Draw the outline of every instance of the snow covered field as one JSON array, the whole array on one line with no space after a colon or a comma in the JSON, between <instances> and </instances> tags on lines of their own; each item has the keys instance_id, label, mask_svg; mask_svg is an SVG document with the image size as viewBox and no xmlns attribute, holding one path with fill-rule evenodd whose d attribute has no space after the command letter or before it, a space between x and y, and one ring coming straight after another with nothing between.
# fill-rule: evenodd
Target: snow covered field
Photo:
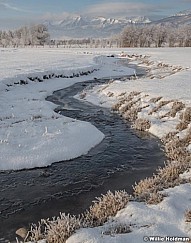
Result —
<instances>
[{"instance_id":1,"label":"snow covered field","mask_svg":"<svg viewBox=\"0 0 191 243\"><path fill-rule=\"evenodd\" d=\"M117 58L105 57L103 55L119 54L123 51L128 54L133 64L138 64L149 69L146 77L135 80L114 80L108 84L97 86L85 93L84 99L101 106L111 107L127 96L132 92L137 92L131 101L135 103L135 108L141 108L137 118L149 120L150 124L147 130L160 138L172 131L177 131L176 127L180 122L180 116L191 104L191 48L172 48L156 49L97 49L93 50L81 49L66 50L34 49L0 49L0 127L0 170L30 168L48 165L59 160L70 159L81 155L97 144L104 138L104 134L100 132L91 124L64 117L54 112L55 105L46 101L45 98L54 91L71 85L76 82L102 77L124 76L128 74L133 74L134 70L120 66ZM191 185L188 183L163 191L168 196L156 205L149 205L142 202L131 202L107 223L100 227L94 228L80 229L68 239L66 243L127 242L143 242L143 236L168 236L191 237L191 222L186 222L185 215L186 210L191 210ZM46 75L53 73L69 76L83 71L94 71L87 76L68 78L61 78L43 79L43 82L34 82L27 78ZM171 110L175 101L180 101L186 106L176 111L174 117L168 114ZM190 122L186 128L177 133L177 137L184 138L190 127ZM128 232L122 234L116 233L119 227L128 227ZM25 85L13 84L21 79L29 83ZM123 103L119 111L122 115L126 103ZM191 178L190 171L182 177ZM160 101L164 101L163 105L159 106ZM190 143L186 148L190 150Z\"/></svg>"},{"instance_id":2,"label":"snow covered field","mask_svg":"<svg viewBox=\"0 0 191 243\"><path fill-rule=\"evenodd\" d=\"M0 170L13 170L46 166L54 162L66 160L79 156L87 152L104 138L104 134L100 132L91 124L64 117L58 114L53 111L56 106L44 99L55 90L61 89L80 81L90 80L96 77L108 76L112 75L117 76L123 74L131 74L133 70L126 68L122 70L113 63L111 59L108 60L109 64L103 65L104 57L97 60L97 64L94 60L97 54L85 53L80 50L74 50L70 51L66 50L38 49L0 49L1 58L0 61ZM53 74L58 75L70 76L88 71L93 73L86 76L67 78L59 78L43 79L44 75L48 76ZM37 79L31 82L30 77L34 78L39 77L41 82Z\"/></svg>"}]
</instances>

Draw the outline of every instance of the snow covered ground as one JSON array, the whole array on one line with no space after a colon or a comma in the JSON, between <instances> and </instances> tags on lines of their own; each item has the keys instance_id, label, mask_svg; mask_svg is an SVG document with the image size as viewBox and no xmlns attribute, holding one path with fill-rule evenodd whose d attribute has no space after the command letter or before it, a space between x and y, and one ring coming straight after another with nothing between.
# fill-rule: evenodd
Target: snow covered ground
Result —
<instances>
[{"instance_id":1,"label":"snow covered ground","mask_svg":"<svg viewBox=\"0 0 191 243\"><path fill-rule=\"evenodd\" d=\"M191 126L191 121L187 128L177 132L177 126L180 122L180 118L181 112L184 112L186 108L191 106L191 48L176 49L133 49L126 50L123 55L128 54L131 59L131 63L138 64L149 70L145 78L134 80L115 80L103 85L99 85L88 91L86 89L86 94L83 99L97 105L111 107L118 103L122 105L117 109L125 119L130 116L125 113L128 107L141 108L137 114L137 118L145 119L150 122L150 126L147 130L160 138L162 138L170 132L176 131L179 138L183 139ZM188 183L161 191L166 196L163 201L155 205L151 205L141 202L129 202L125 208L118 212L116 216L112 218L102 226L93 228L80 229L66 241L69 243L97 243L105 242L125 243L152 242L150 241L161 242L188 242L191 237L191 223L186 220L185 212L191 209L191 184ZM185 108L178 110L174 116L168 115L172 110L173 105L175 101L180 101L185 104ZM190 179L191 175L190 170L179 177L186 179ZM128 96L131 92L135 93L134 97L128 101ZM190 151L191 144L189 139L189 144L187 148ZM164 105L158 105L164 101ZM78 94L77 98L82 97ZM174 237L180 237L179 239Z\"/></svg>"},{"instance_id":2,"label":"snow covered ground","mask_svg":"<svg viewBox=\"0 0 191 243\"><path fill-rule=\"evenodd\" d=\"M110 108L121 99L125 97L132 92L142 92L135 98L139 99L139 106L145 107L138 115L139 118L144 118L152 120L152 126L148 131L161 138L166 134L174 129L174 127L179 123L178 115L172 119L161 120L159 117L167 113L172 107L172 103L176 100L182 101L187 106L191 106L191 63L190 59L191 49L189 48L162 49L135 49L130 49L125 52L130 55L134 53L144 56L140 58L136 56L132 58L130 63L136 64L150 70L145 78L122 81L116 80L108 84L96 86L88 92L84 99L94 104ZM157 114L148 115L154 106L154 103L150 101L152 98L156 98L161 97L160 101L165 100L173 101L167 104L163 106ZM150 61L149 65L144 63L145 61L145 55ZM168 64L168 67L161 67L157 64Z\"/></svg>"},{"instance_id":3,"label":"snow covered ground","mask_svg":"<svg viewBox=\"0 0 191 243\"><path fill-rule=\"evenodd\" d=\"M101 106L111 107L132 92L139 92L132 100L141 110L138 114L138 118L143 118L150 121L151 125L148 131L161 138L167 133L175 130L180 121L179 115L182 111L178 111L174 117L166 115L172 108L174 100L182 101L186 106L183 110L191 106L191 48L173 48L155 49L108 49L91 49L59 50L41 49L0 49L1 58L0 62L0 81L0 170L29 168L48 165L59 160L69 159L85 153L103 139L104 135L91 124L64 117L54 112L55 105L44 99L54 91L71 85L76 82L102 77L124 76L128 74L133 74L134 70L119 66L119 59L103 56L113 54L118 55L123 51L131 56L131 63L142 65L149 69L147 77L135 80L114 80L108 84L97 86L85 94L84 99ZM150 205L140 202L131 202L107 223L100 227L80 229L68 239L66 243L127 242L144 242L143 237L155 236L164 237L168 236L191 237L191 222L186 222L185 215L186 210L191 210L191 184L187 183L162 192L168 195L158 205ZM34 82L26 77L40 77L54 73L69 76L84 71L94 71L87 76L68 78L61 78L43 79L43 82ZM161 101L170 101L155 111L153 110ZM188 128L178 133L178 137L184 137L190 125L188 123ZM21 79L29 83L25 85L13 84ZM121 234L117 234L119 227L130 230ZM191 178L191 172L186 172L180 177ZM153 101L152 98L160 97L159 101Z\"/></svg>"},{"instance_id":4,"label":"snow covered ground","mask_svg":"<svg viewBox=\"0 0 191 243\"><path fill-rule=\"evenodd\" d=\"M53 111L56 106L44 100L46 97L56 90L64 88L77 82L88 80L104 76L116 76L124 74L129 74L133 72L131 69L118 67L111 58L99 57L99 60L93 60L98 55L95 53L85 53L80 50L37 49L0 49L1 58L0 61L0 170L14 170L46 166L56 162L71 159L86 153L93 147L103 140L104 135L89 123L79 121L61 116ZM59 78L43 79L44 75L48 76L53 74L58 75L70 76L88 71L93 73L86 76L67 78ZM39 82L39 80L31 81L30 77L34 78L38 77L43 82Z\"/></svg>"}]
</instances>

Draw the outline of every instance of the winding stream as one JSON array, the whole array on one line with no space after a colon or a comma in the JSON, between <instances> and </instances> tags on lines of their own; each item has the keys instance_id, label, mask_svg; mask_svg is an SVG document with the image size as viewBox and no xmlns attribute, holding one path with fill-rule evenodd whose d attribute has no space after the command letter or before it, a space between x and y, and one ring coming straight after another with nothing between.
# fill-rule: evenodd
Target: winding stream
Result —
<instances>
[{"instance_id":1,"label":"winding stream","mask_svg":"<svg viewBox=\"0 0 191 243\"><path fill-rule=\"evenodd\" d=\"M81 120L90 122L96 126L99 130L105 134L105 139L97 146L91 150L88 154L72 160L56 163L46 168L41 168L29 170L15 171L6 171L0 173L0 236L0 242L5 242L5 239L15 239L15 230L23 226L28 227L29 223L36 222L42 218L52 217L54 215L58 215L61 211L66 213L77 214L82 212L89 207L95 197L105 193L109 190L113 191L123 189L131 193L134 182L146 177L151 176L158 166L162 165L165 159L164 155L160 148L161 144L158 140L147 133L142 133L132 130L129 124L125 122L115 113L111 113L109 109L99 107L86 102L74 99L73 96L89 85L95 84L95 81L90 81L75 84L65 89L53 92L55 93L46 99L59 105L56 111L60 111L64 115ZM97 80L98 83L106 82L106 80ZM65 109L66 105L69 108Z\"/></svg>"}]
</instances>

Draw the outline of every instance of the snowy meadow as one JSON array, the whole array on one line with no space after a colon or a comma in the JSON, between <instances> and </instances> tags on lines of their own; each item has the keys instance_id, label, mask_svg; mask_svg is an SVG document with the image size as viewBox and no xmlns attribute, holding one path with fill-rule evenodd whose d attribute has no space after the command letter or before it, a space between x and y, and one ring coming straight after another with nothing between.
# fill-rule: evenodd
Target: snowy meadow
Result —
<instances>
[{"instance_id":1,"label":"snowy meadow","mask_svg":"<svg viewBox=\"0 0 191 243\"><path fill-rule=\"evenodd\" d=\"M51 222L46 222L47 231L45 232L39 227L33 229L28 236L32 242L44 239L46 240L40 242L57 242L77 243L88 242L144 242L143 237L157 236L166 237L191 237L190 203L191 197L191 172L190 168L191 156L191 66L190 58L191 48L105 49L79 49L28 48L24 49L8 48L0 50L0 170L17 170L48 166L55 162L68 160L87 153L104 139L104 134L89 122L84 122L63 116L53 111L57 106L45 100L53 91L65 88L77 82L96 79L106 77L111 79L108 83L97 85L78 94L75 98L103 107L109 108L131 124L133 128L151 133L162 140L168 160L165 166L166 170L159 169L153 177L142 181L134 186L134 194L130 196L122 192L114 195L108 194L108 198L103 196L80 220L63 216ZM134 69L123 65L121 61L126 59L133 65L138 65L146 70L144 77L138 78ZM104 216L97 214L101 206L107 213L109 200L117 207L112 212ZM56 233L59 229L63 238L57 238ZM130 79L124 78L129 75L133 75ZM68 229L64 228L67 222Z\"/></svg>"},{"instance_id":2,"label":"snowy meadow","mask_svg":"<svg viewBox=\"0 0 191 243\"><path fill-rule=\"evenodd\" d=\"M55 106L44 99L54 91L68 86L77 82L91 79L105 75L113 75L107 70L104 75L99 63L92 62L96 55L90 53L86 54L81 51L73 51L34 49L1 49L1 80L0 84L1 100L1 116L0 120L1 124L1 137L0 141L1 145L0 166L0 170L13 170L46 166L53 162L70 159L81 155L88 152L88 150L100 142L105 136L90 124L61 116L53 111ZM120 68L115 68L116 64L112 64L114 69L113 73L116 77L121 72ZM126 68L124 74L132 73L131 69Z\"/></svg>"}]
</instances>

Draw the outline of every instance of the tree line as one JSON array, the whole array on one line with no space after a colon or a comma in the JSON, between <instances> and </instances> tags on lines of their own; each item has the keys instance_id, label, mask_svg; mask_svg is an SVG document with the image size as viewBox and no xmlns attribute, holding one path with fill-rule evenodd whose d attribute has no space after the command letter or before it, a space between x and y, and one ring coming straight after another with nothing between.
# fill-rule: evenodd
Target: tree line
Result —
<instances>
[{"instance_id":1,"label":"tree line","mask_svg":"<svg viewBox=\"0 0 191 243\"><path fill-rule=\"evenodd\" d=\"M164 25L166 26L158 25L150 25L138 26L132 25L124 28L123 32L117 37L120 41L120 46L123 47L161 47L165 46L172 47L191 47L191 25L185 25L177 27L173 27L172 25Z\"/></svg>"},{"instance_id":2,"label":"tree line","mask_svg":"<svg viewBox=\"0 0 191 243\"><path fill-rule=\"evenodd\" d=\"M14 46L12 47L25 46L32 46L43 45L49 42L50 36L48 32L48 30L46 26L42 24L38 24L38 25L31 26L29 27L25 26L20 28L16 30L0 31L0 46L5 47Z\"/></svg>"},{"instance_id":3,"label":"tree line","mask_svg":"<svg viewBox=\"0 0 191 243\"><path fill-rule=\"evenodd\" d=\"M48 45L54 47L59 47L59 46L67 48L78 47L102 48L111 47L160 47L166 46L173 47L191 47L191 25L185 25L178 27L174 27L171 25L130 25L124 28L124 30L118 35L114 36L111 38L99 38L93 39L93 38L58 40L51 40L50 35L46 26L42 24L38 24L30 27L25 26L20 28L16 30L0 31L0 47L10 47L41 46Z\"/></svg>"}]
</instances>

